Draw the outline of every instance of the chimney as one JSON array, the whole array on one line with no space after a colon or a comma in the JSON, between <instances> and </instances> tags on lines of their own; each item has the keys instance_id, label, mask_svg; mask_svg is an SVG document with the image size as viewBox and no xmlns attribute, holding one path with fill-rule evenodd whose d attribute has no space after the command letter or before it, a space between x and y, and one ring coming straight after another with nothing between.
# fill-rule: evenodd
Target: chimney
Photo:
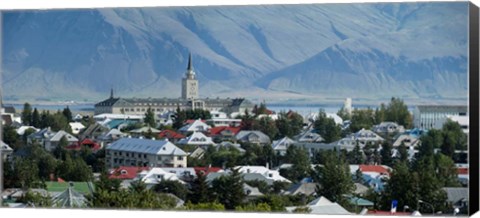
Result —
<instances>
[{"instance_id":1,"label":"chimney","mask_svg":"<svg viewBox=\"0 0 480 218\"><path fill-rule=\"evenodd\" d=\"M267 167L265 168L270 169L269 167L269 163L267 161L266 166Z\"/></svg>"}]
</instances>

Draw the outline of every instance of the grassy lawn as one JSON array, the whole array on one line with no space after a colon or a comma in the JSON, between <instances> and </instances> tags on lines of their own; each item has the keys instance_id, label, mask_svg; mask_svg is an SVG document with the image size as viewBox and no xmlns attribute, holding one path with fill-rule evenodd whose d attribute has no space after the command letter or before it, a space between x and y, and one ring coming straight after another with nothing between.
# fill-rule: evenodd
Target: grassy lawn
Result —
<instances>
[{"instance_id":1,"label":"grassy lawn","mask_svg":"<svg viewBox=\"0 0 480 218\"><path fill-rule=\"evenodd\" d=\"M68 188L69 184L68 182L46 182L47 187L47 191L52 192L62 192L66 190ZM74 190L81 193L85 194L90 192L89 188L88 187L87 182L73 182L74 184Z\"/></svg>"}]
</instances>

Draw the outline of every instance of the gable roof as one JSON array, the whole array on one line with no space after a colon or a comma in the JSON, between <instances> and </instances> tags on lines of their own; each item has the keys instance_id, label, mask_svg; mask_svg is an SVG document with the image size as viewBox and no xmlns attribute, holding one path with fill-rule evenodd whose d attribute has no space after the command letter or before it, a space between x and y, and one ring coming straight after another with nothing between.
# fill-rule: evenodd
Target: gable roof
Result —
<instances>
[{"instance_id":1,"label":"gable roof","mask_svg":"<svg viewBox=\"0 0 480 218\"><path fill-rule=\"evenodd\" d=\"M277 140L273 141L272 146L274 150L277 150L286 151L289 145L293 144L294 142L293 140L286 136L284 138Z\"/></svg>"},{"instance_id":2,"label":"gable roof","mask_svg":"<svg viewBox=\"0 0 480 218\"><path fill-rule=\"evenodd\" d=\"M249 135L254 135L258 136L258 139L260 143L270 143L270 139L267 135L260 131L253 131L247 130L243 130L239 132L238 133L235 137L237 140L248 141L250 140L247 138L251 136Z\"/></svg>"},{"instance_id":3,"label":"gable roof","mask_svg":"<svg viewBox=\"0 0 480 218\"><path fill-rule=\"evenodd\" d=\"M64 137L65 136L68 142L77 142L78 140L77 138L70 134L62 130L60 130L51 137L48 139L51 141L60 141L62 137Z\"/></svg>"},{"instance_id":4,"label":"gable roof","mask_svg":"<svg viewBox=\"0 0 480 218\"><path fill-rule=\"evenodd\" d=\"M199 118L197 121L196 119L193 123L189 124L186 125L180 128L179 131L184 132L202 131L208 131L211 127L203 121L202 122Z\"/></svg>"},{"instance_id":5,"label":"gable roof","mask_svg":"<svg viewBox=\"0 0 480 218\"><path fill-rule=\"evenodd\" d=\"M447 193L447 201L449 202L456 203L460 201L464 200L468 201L469 196L468 195L468 188L464 187L443 187L445 188L441 188Z\"/></svg>"},{"instance_id":6,"label":"gable roof","mask_svg":"<svg viewBox=\"0 0 480 218\"><path fill-rule=\"evenodd\" d=\"M203 133L199 132L194 132L194 133L186 138L181 139L178 143L179 144L199 145L205 145L214 144L214 143L211 138L204 135Z\"/></svg>"},{"instance_id":7,"label":"gable roof","mask_svg":"<svg viewBox=\"0 0 480 218\"><path fill-rule=\"evenodd\" d=\"M142 127L138 129L133 130L129 131L132 133L136 133L138 134L151 132L154 133L160 133L161 131L157 129L153 128L149 126L150 127Z\"/></svg>"},{"instance_id":8,"label":"gable roof","mask_svg":"<svg viewBox=\"0 0 480 218\"><path fill-rule=\"evenodd\" d=\"M384 167L379 165L359 165L360 170L363 172L377 172L375 173L390 175L390 173L387 168Z\"/></svg>"},{"instance_id":9,"label":"gable roof","mask_svg":"<svg viewBox=\"0 0 480 218\"><path fill-rule=\"evenodd\" d=\"M147 167L143 167L129 166L121 166L119 167L114 169L109 172L109 174L108 178L111 179L119 179L123 180L128 179L133 179L137 177L137 174L145 170L149 170L151 168Z\"/></svg>"},{"instance_id":10,"label":"gable roof","mask_svg":"<svg viewBox=\"0 0 480 218\"><path fill-rule=\"evenodd\" d=\"M181 139L185 137L184 135L176 132L172 130L164 130L162 131L158 134L159 138L177 139Z\"/></svg>"},{"instance_id":11,"label":"gable roof","mask_svg":"<svg viewBox=\"0 0 480 218\"><path fill-rule=\"evenodd\" d=\"M290 195L303 194L307 196L312 195L316 193L316 189L317 183L314 183L308 182L306 183L301 183L293 184L293 185L289 187L290 188L281 194L287 195Z\"/></svg>"},{"instance_id":12,"label":"gable roof","mask_svg":"<svg viewBox=\"0 0 480 218\"><path fill-rule=\"evenodd\" d=\"M218 127L212 127L209 131L211 136L219 135L220 134L224 131L228 131L232 132L233 135L236 135L239 131L240 133L241 127L236 127L224 126L220 126Z\"/></svg>"},{"instance_id":13,"label":"gable roof","mask_svg":"<svg viewBox=\"0 0 480 218\"><path fill-rule=\"evenodd\" d=\"M194 167L194 169L196 173L197 176L200 173L204 173L204 175L208 175L210 173L214 173L218 172L223 171L222 168L217 167L213 167L208 166L204 167Z\"/></svg>"},{"instance_id":14,"label":"gable roof","mask_svg":"<svg viewBox=\"0 0 480 218\"><path fill-rule=\"evenodd\" d=\"M130 138L122 138L109 145L106 149L109 150L114 150L130 152L135 152L151 154L160 155L175 155L186 156L187 154L181 149L176 146L172 143L168 141L164 140L153 140Z\"/></svg>"}]
</instances>

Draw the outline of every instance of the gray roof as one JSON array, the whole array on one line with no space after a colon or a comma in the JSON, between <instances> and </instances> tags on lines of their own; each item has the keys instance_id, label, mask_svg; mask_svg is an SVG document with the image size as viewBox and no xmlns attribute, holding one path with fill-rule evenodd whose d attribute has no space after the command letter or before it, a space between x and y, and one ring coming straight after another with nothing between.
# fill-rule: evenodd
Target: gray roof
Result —
<instances>
[{"instance_id":1,"label":"gray roof","mask_svg":"<svg viewBox=\"0 0 480 218\"><path fill-rule=\"evenodd\" d=\"M50 141L60 141L62 137L64 137L65 136L68 142L74 142L78 141L78 139L72 135L62 130L60 130L60 131L53 135L50 139Z\"/></svg>"},{"instance_id":2,"label":"gray roof","mask_svg":"<svg viewBox=\"0 0 480 218\"><path fill-rule=\"evenodd\" d=\"M417 105L418 110L423 113L426 112L444 112L460 113L458 112L467 113L468 111L468 106L464 105Z\"/></svg>"},{"instance_id":3,"label":"gray roof","mask_svg":"<svg viewBox=\"0 0 480 218\"><path fill-rule=\"evenodd\" d=\"M316 193L316 188L317 184L315 183L296 183L298 184L293 184L288 190L283 193L285 195L290 195L303 194L308 196Z\"/></svg>"},{"instance_id":4,"label":"gray roof","mask_svg":"<svg viewBox=\"0 0 480 218\"><path fill-rule=\"evenodd\" d=\"M256 197L263 196L264 194L260 192L258 188L256 187L249 186L248 184L244 183L243 187L245 194L249 197Z\"/></svg>"},{"instance_id":5,"label":"gray roof","mask_svg":"<svg viewBox=\"0 0 480 218\"><path fill-rule=\"evenodd\" d=\"M246 141L250 141L249 138L252 135L258 136L258 139L262 144L265 143L267 144L270 143L270 139L267 135L260 131L252 131L242 130L235 136L237 140Z\"/></svg>"},{"instance_id":6,"label":"gray roof","mask_svg":"<svg viewBox=\"0 0 480 218\"><path fill-rule=\"evenodd\" d=\"M53 197L53 204L61 208L78 208L85 207L86 201L85 197L81 194L78 192L74 190L73 186L69 186L64 192L60 193Z\"/></svg>"},{"instance_id":7,"label":"gray roof","mask_svg":"<svg viewBox=\"0 0 480 218\"><path fill-rule=\"evenodd\" d=\"M28 136L28 138L37 139L46 139L51 137L57 133L53 131L49 128L45 128L37 132L33 133Z\"/></svg>"},{"instance_id":8,"label":"gray roof","mask_svg":"<svg viewBox=\"0 0 480 218\"><path fill-rule=\"evenodd\" d=\"M167 140L159 140L128 138L122 138L109 145L106 149L109 150L113 150L130 152L134 152L150 154L161 155L173 155L186 156L187 154L181 149L176 146L172 143Z\"/></svg>"},{"instance_id":9,"label":"gray roof","mask_svg":"<svg viewBox=\"0 0 480 218\"><path fill-rule=\"evenodd\" d=\"M451 202L452 203L456 203L464 199L468 201L468 188L464 187L447 187L443 188L447 194L447 201Z\"/></svg>"}]
</instances>

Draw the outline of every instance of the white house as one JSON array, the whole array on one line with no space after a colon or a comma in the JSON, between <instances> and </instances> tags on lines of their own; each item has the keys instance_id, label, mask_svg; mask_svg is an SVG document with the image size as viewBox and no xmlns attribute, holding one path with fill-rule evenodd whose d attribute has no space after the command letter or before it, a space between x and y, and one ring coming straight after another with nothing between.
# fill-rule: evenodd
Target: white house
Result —
<instances>
[{"instance_id":1,"label":"white house","mask_svg":"<svg viewBox=\"0 0 480 218\"><path fill-rule=\"evenodd\" d=\"M70 122L69 125L71 127L72 133L76 135L80 133L84 128L85 130L85 126L82 123L78 122Z\"/></svg>"},{"instance_id":2,"label":"white house","mask_svg":"<svg viewBox=\"0 0 480 218\"><path fill-rule=\"evenodd\" d=\"M16 131L18 135L23 136L26 130L31 129L35 131L33 132L37 132L40 130L32 126L22 126L18 128L17 129Z\"/></svg>"},{"instance_id":3,"label":"white house","mask_svg":"<svg viewBox=\"0 0 480 218\"><path fill-rule=\"evenodd\" d=\"M161 167L187 167L187 153L167 140L154 140L148 139L126 138L122 138L106 146L106 165L110 168L115 168L121 166L138 166Z\"/></svg>"},{"instance_id":4,"label":"white house","mask_svg":"<svg viewBox=\"0 0 480 218\"><path fill-rule=\"evenodd\" d=\"M253 131L241 130L235 137L235 139L242 142L257 144L263 144L263 145L271 143L270 138L262 132L260 131Z\"/></svg>"},{"instance_id":5,"label":"white house","mask_svg":"<svg viewBox=\"0 0 480 218\"><path fill-rule=\"evenodd\" d=\"M351 213L347 211L347 210L337 203L336 202L334 203L322 196L307 204L305 207L309 208L311 214L333 215L351 215ZM295 206L291 207L286 207L287 212L294 212L294 210L298 208L298 206Z\"/></svg>"},{"instance_id":6,"label":"white house","mask_svg":"<svg viewBox=\"0 0 480 218\"><path fill-rule=\"evenodd\" d=\"M372 129L374 132L379 133L387 134L392 133L403 133L405 130L403 126L398 124L394 122L383 122L378 125L375 125Z\"/></svg>"},{"instance_id":7,"label":"white house","mask_svg":"<svg viewBox=\"0 0 480 218\"><path fill-rule=\"evenodd\" d=\"M273 141L272 146L274 151L275 151L279 154L283 156L284 155L285 155L288 148L288 147L294 143L294 141L288 137L284 137L284 138L277 140Z\"/></svg>"},{"instance_id":8,"label":"white house","mask_svg":"<svg viewBox=\"0 0 480 218\"><path fill-rule=\"evenodd\" d=\"M311 129L310 129L302 133L295 137L298 139L295 141L301 142L316 143L324 141L323 137L319 134L313 131L315 130Z\"/></svg>"},{"instance_id":9,"label":"white house","mask_svg":"<svg viewBox=\"0 0 480 218\"><path fill-rule=\"evenodd\" d=\"M287 179L280 175L279 171L268 169L267 167L263 166L237 166L233 169L237 169L240 173L244 174L244 179L249 181L248 174L256 174L262 177L264 177L268 184L272 184L274 181L285 182L291 183L291 181Z\"/></svg>"},{"instance_id":10,"label":"white house","mask_svg":"<svg viewBox=\"0 0 480 218\"><path fill-rule=\"evenodd\" d=\"M155 167L148 170L144 170L137 174L137 178L133 179L136 181L140 180L146 184L147 188L150 188L159 183L163 181L177 181L183 184L184 182L178 178L177 174L169 172L161 168Z\"/></svg>"},{"instance_id":11,"label":"white house","mask_svg":"<svg viewBox=\"0 0 480 218\"><path fill-rule=\"evenodd\" d=\"M58 146L62 138L65 137L68 143L68 145L78 142L78 139L74 136L62 130L60 130L52 136L46 139L45 142L45 148L46 150L51 152L52 151Z\"/></svg>"},{"instance_id":12,"label":"white house","mask_svg":"<svg viewBox=\"0 0 480 218\"><path fill-rule=\"evenodd\" d=\"M199 119L197 121L196 119L193 123L189 124L186 125L179 129L179 131L183 133L192 132L206 132L211 128L210 126Z\"/></svg>"},{"instance_id":13,"label":"white house","mask_svg":"<svg viewBox=\"0 0 480 218\"><path fill-rule=\"evenodd\" d=\"M199 132L194 132L194 133L187 137L180 140L179 140L177 144L187 145L199 145L197 146L206 145L210 145L214 144L214 143L211 138L204 135L203 133Z\"/></svg>"},{"instance_id":14,"label":"white house","mask_svg":"<svg viewBox=\"0 0 480 218\"><path fill-rule=\"evenodd\" d=\"M358 141L361 147L365 146L368 143L380 143L384 141L384 139L372 131L370 130L362 129L352 135L354 140Z\"/></svg>"},{"instance_id":15,"label":"white house","mask_svg":"<svg viewBox=\"0 0 480 218\"><path fill-rule=\"evenodd\" d=\"M393 144L393 147L397 147L401 145L402 143L407 147L416 147L420 142L419 138L408 134L401 134L403 135L399 135L395 140Z\"/></svg>"}]
</instances>

